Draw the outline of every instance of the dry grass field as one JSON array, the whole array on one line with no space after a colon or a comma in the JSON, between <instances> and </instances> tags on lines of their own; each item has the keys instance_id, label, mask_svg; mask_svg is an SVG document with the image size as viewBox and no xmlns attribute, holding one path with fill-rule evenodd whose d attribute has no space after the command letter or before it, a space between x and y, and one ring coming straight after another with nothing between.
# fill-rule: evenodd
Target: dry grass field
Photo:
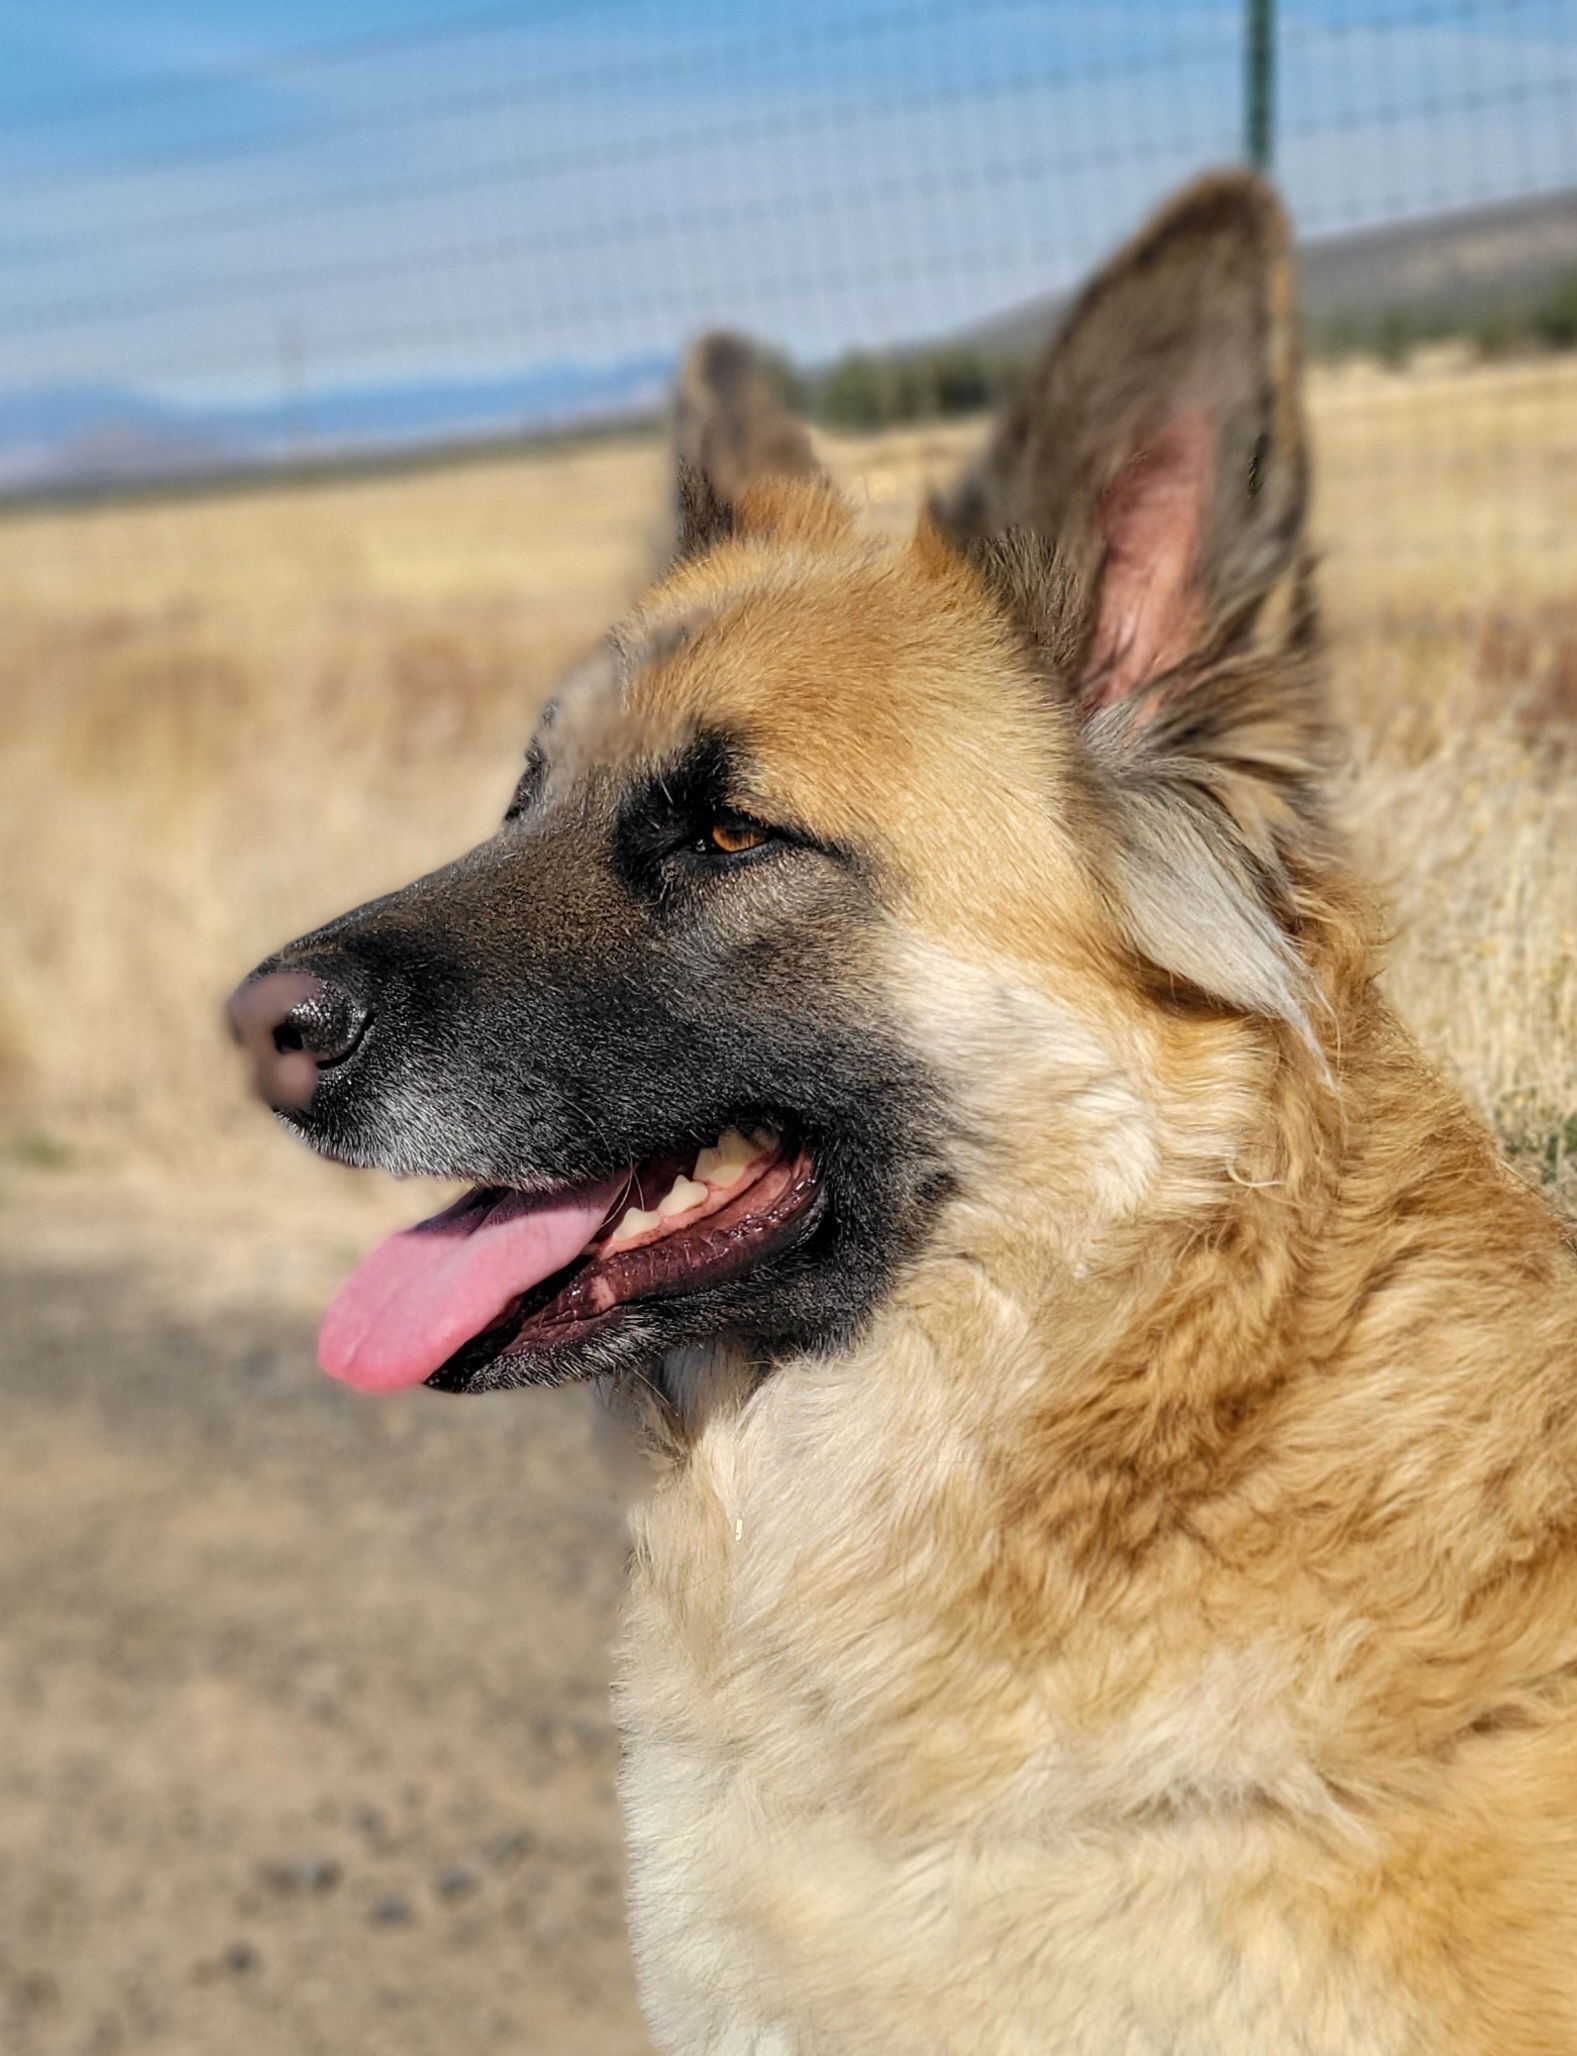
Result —
<instances>
[{"instance_id":1,"label":"dry grass field","mask_svg":"<svg viewBox=\"0 0 1577 2056\"><path fill-rule=\"evenodd\" d=\"M655 551L665 484L653 441L586 446L397 477L5 519L0 528L0 857L9 886L0 909L0 1108L14 1155L215 1168L226 1150L275 1161L214 1027L216 999L265 947L454 853L487 831L505 796L536 705L555 676L638 585ZM1392 985L1427 1041L1520 1140L1542 1121L1559 1155L1577 1100L1577 797L1560 737L1577 712L1577 365L1570 358L1468 369L1440 356L1401 376L1358 365L1314 380L1320 511L1338 690L1356 740L1349 814L1366 859L1387 882L1398 919ZM926 480L943 475L978 431L963 427L829 447L834 468L882 526L907 524Z\"/></svg>"},{"instance_id":2,"label":"dry grass field","mask_svg":"<svg viewBox=\"0 0 1577 2056\"><path fill-rule=\"evenodd\" d=\"M639 2056L621 1921L603 1649L621 1576L621 1531L567 1395L358 1402L311 1371L311 1312L380 1222L421 1211L421 1195L311 1162L249 1105L217 1022L221 994L268 946L455 853L491 828L543 693L638 584L656 548L665 483L658 444L634 439L375 479L0 518L0 1386L9 1413L0 1480L0 2046L26 2056L479 2052L483 2056ZM1494 1120L1527 1172L1577 1201L1577 362L1470 368L1440 356L1403 375L1356 367L1315 379L1320 515L1337 692L1355 741L1343 806L1395 913L1391 988L1424 1039ZM979 431L964 426L828 446L828 459L876 524L897 528Z\"/></svg>"}]
</instances>

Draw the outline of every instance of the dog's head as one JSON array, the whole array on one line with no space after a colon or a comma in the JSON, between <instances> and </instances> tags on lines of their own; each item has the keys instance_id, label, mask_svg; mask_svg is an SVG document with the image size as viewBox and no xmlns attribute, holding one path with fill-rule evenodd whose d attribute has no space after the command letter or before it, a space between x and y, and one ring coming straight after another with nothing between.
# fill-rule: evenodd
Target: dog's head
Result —
<instances>
[{"instance_id":1,"label":"dog's head","mask_svg":"<svg viewBox=\"0 0 1577 2056\"><path fill-rule=\"evenodd\" d=\"M325 1324L324 1363L356 1383L473 1389L645 1367L671 1349L728 1335L768 1360L845 1339L963 1206L1084 1225L1134 1206L1165 1126L1208 1072L1215 1099L1319 1036L1305 931L1324 848L1317 796L1321 735L1302 535L1305 473L1287 232L1273 199L1248 176L1220 176L1186 192L1091 284L981 460L900 548L861 539L747 346L713 337L694 351L680 397L677 544L669 574L552 696L498 833L455 864L306 936L262 965L231 1003L269 1098L312 1146L345 1162L463 1178L475 1189L448 1214L383 1246L349 1285Z\"/></svg>"}]
</instances>

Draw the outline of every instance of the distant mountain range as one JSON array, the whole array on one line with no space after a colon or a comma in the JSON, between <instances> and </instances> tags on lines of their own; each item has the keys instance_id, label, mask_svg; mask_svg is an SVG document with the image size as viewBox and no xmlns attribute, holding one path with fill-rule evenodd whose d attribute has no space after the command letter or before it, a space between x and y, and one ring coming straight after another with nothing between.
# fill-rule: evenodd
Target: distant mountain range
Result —
<instances>
[{"instance_id":1,"label":"distant mountain range","mask_svg":"<svg viewBox=\"0 0 1577 2056\"><path fill-rule=\"evenodd\" d=\"M653 411L672 382L673 355L649 352L603 364L554 363L513 374L346 386L244 404L183 406L116 385L71 385L0 394L0 494L55 493L213 476L294 461L319 461L526 433L591 420L609 420Z\"/></svg>"},{"instance_id":2,"label":"distant mountain range","mask_svg":"<svg viewBox=\"0 0 1577 2056\"><path fill-rule=\"evenodd\" d=\"M504 374L343 386L244 404L183 406L116 384L59 386L0 393L0 495L14 498L75 493L246 473L287 463L333 463L397 457L401 453L528 437L556 428L650 416L661 405L674 373L674 354L652 351L601 364L562 361ZM1382 320L1403 320L1414 335L1449 332L1523 311L1556 279L1577 275L1577 193L1564 193L1311 240L1302 250L1304 301L1314 335L1367 342ZM1026 355L1068 304L1066 294L1037 298L989 319L955 340L1004 359Z\"/></svg>"}]
</instances>

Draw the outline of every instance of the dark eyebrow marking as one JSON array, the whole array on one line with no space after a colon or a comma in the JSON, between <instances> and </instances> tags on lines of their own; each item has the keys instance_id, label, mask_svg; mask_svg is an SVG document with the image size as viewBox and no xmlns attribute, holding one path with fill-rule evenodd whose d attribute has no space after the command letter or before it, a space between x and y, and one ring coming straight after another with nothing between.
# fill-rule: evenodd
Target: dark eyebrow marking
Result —
<instances>
[{"instance_id":1,"label":"dark eyebrow marking","mask_svg":"<svg viewBox=\"0 0 1577 2056\"><path fill-rule=\"evenodd\" d=\"M625 794L622 811L627 819L667 816L674 821L694 819L729 808L731 788L737 783L740 758L737 746L717 733L696 734L677 754L646 769L645 773Z\"/></svg>"}]
</instances>

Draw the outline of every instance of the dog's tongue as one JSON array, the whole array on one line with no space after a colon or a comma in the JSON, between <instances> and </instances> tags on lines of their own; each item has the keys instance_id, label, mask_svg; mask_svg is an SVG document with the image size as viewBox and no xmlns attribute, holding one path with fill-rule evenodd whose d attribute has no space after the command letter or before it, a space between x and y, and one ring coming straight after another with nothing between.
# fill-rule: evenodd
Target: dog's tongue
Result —
<instances>
[{"instance_id":1,"label":"dog's tongue","mask_svg":"<svg viewBox=\"0 0 1577 2056\"><path fill-rule=\"evenodd\" d=\"M319 1333L319 1363L327 1374L368 1392L387 1392L423 1382L461 1346L491 1324L510 1302L580 1255L596 1234L625 1180L615 1178L574 1196L537 1199L510 1193L489 1205L472 1195L431 1219L388 1238L361 1263L329 1307Z\"/></svg>"}]
</instances>

